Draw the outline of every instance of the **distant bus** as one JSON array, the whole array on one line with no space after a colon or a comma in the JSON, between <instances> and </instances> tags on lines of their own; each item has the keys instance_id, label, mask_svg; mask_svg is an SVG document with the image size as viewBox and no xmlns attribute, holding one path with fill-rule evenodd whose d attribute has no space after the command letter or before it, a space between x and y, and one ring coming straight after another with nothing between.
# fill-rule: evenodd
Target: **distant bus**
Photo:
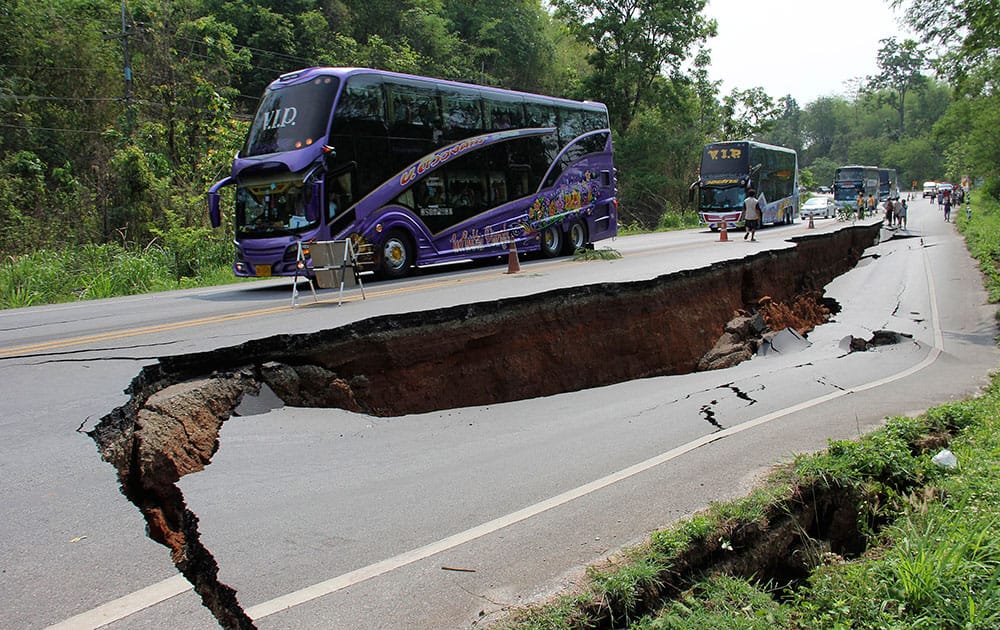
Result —
<instances>
[{"instance_id":1,"label":"distant bus","mask_svg":"<svg viewBox=\"0 0 1000 630\"><path fill-rule=\"evenodd\" d=\"M512 242L519 251L539 251L546 256L565 254L618 233L616 185L607 109L603 104L575 101L369 69L315 67L285 74L269 85L230 174L209 189L209 212L213 227L221 224L221 188L233 185L236 257L233 270L237 276L295 275L299 246L307 253L309 241L348 239L374 253L368 267L386 277L403 277L415 266L506 255Z\"/></svg>"},{"instance_id":2,"label":"distant bus","mask_svg":"<svg viewBox=\"0 0 1000 630\"><path fill-rule=\"evenodd\" d=\"M728 229L743 226L744 201L749 189L761 200L762 224L792 223L799 214L799 195L797 153L791 149L750 141L713 142L704 147L698 179L690 188L692 199L697 189L700 221L714 231L720 229L724 221Z\"/></svg>"},{"instance_id":3,"label":"distant bus","mask_svg":"<svg viewBox=\"0 0 1000 630\"><path fill-rule=\"evenodd\" d=\"M878 200L883 201L890 199L898 199L899 195L897 179L897 175L895 169L879 168L879 185Z\"/></svg>"},{"instance_id":4,"label":"distant bus","mask_svg":"<svg viewBox=\"0 0 1000 630\"><path fill-rule=\"evenodd\" d=\"M880 177L878 168L874 166L846 165L836 169L833 182L834 198L835 205L839 208L846 206L854 207L860 192L866 198L870 195L878 197Z\"/></svg>"}]
</instances>

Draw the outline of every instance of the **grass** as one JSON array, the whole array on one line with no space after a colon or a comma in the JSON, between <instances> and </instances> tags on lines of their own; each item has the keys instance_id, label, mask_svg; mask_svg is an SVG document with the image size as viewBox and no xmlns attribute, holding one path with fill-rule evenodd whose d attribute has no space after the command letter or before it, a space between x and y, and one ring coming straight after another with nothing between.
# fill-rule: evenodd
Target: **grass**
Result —
<instances>
[{"instance_id":1,"label":"grass","mask_svg":"<svg viewBox=\"0 0 1000 630\"><path fill-rule=\"evenodd\" d=\"M630 223L626 223L619 225L618 235L621 236L694 228L701 226L697 212L676 212L668 211L661 215L655 228L651 230L646 226L642 225L637 221Z\"/></svg>"},{"instance_id":2,"label":"grass","mask_svg":"<svg viewBox=\"0 0 1000 630\"><path fill-rule=\"evenodd\" d=\"M748 497L713 505L698 514L652 534L646 543L626 550L602 567L589 569L587 582L580 590L540 605L516 611L496 625L506 629L628 628L638 630L861 628L1000 629L1000 375L994 375L990 386L978 398L943 404L918 417L891 417L884 427L854 441L831 441L824 452L802 456L778 470ZM816 551L806 577L781 583L760 571L749 570L728 559L770 551L748 547L755 537L767 547L767 532L781 528L782 523ZM1000 204L988 200L975 204L971 220L956 212L970 251L980 262L992 302L1000 300ZM802 513L823 511L823 501L840 508L850 501L855 529L865 544L855 552L841 548L839 553L801 518ZM956 454L959 464L954 470L936 466L931 458L945 445ZM787 550L775 548L770 553L787 555Z\"/></svg>"},{"instance_id":3,"label":"grass","mask_svg":"<svg viewBox=\"0 0 1000 630\"><path fill-rule=\"evenodd\" d=\"M232 244L210 242L200 250L197 260L185 259L184 270L179 270L178 256L170 249L152 245L142 249L111 244L74 247L59 251L42 250L0 261L0 308L14 308L71 301L105 298L184 288L234 283L231 265Z\"/></svg>"}]
</instances>

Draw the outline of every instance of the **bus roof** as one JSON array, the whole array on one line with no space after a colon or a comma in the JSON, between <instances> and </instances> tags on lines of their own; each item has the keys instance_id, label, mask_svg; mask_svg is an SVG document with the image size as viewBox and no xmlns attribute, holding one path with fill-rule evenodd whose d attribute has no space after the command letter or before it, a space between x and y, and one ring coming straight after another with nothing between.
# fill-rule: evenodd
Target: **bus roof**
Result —
<instances>
[{"instance_id":1,"label":"bus roof","mask_svg":"<svg viewBox=\"0 0 1000 630\"><path fill-rule=\"evenodd\" d=\"M706 148L711 147L725 146L742 145L751 145L772 150L792 153L796 153L795 150L787 147L778 146L752 140L740 140L736 141L722 141L712 142L705 145Z\"/></svg>"},{"instance_id":2,"label":"bus roof","mask_svg":"<svg viewBox=\"0 0 1000 630\"><path fill-rule=\"evenodd\" d=\"M589 100L579 101L533 93L455 81L368 68L354 67L336 67L314 66L286 73L270 83L268 89L279 86L299 83L307 81L318 75L333 75L345 80L352 76L368 74L394 79L432 84L438 86L450 86L458 88L478 90L487 94L502 95L514 94L531 99L537 99L554 104L562 104L575 108L587 108L606 113L607 109L603 103Z\"/></svg>"}]
</instances>

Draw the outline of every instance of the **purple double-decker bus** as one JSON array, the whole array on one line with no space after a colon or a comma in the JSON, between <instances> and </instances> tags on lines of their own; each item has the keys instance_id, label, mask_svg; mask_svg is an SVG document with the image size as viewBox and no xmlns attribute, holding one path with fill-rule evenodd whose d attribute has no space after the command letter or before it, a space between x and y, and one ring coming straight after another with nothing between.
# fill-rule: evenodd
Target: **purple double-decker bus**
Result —
<instances>
[{"instance_id":1,"label":"purple double-decker bus","mask_svg":"<svg viewBox=\"0 0 1000 630\"><path fill-rule=\"evenodd\" d=\"M235 271L237 276L295 275L300 257L308 265L308 242L351 238L360 249L374 253L366 264L383 277L402 277L418 266L506 255L512 243L520 251L539 251L547 257L568 253L617 234L616 182L607 110L604 104L569 100L368 69L318 67L287 73L269 85L230 175L209 190L209 211L213 227L221 225L221 188L234 185Z\"/></svg>"}]
</instances>

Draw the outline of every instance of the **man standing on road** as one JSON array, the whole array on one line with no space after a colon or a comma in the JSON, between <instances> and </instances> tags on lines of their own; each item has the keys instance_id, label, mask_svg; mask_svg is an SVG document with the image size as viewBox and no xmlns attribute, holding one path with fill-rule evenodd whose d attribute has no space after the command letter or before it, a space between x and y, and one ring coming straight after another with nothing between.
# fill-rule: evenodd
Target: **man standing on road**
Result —
<instances>
[{"instance_id":1,"label":"man standing on road","mask_svg":"<svg viewBox=\"0 0 1000 630\"><path fill-rule=\"evenodd\" d=\"M759 222L762 216L758 201L752 189L747 191L745 202L745 210L744 217L746 233L744 236L744 241L748 238L752 241L756 241L755 234L759 226Z\"/></svg>"}]
</instances>

